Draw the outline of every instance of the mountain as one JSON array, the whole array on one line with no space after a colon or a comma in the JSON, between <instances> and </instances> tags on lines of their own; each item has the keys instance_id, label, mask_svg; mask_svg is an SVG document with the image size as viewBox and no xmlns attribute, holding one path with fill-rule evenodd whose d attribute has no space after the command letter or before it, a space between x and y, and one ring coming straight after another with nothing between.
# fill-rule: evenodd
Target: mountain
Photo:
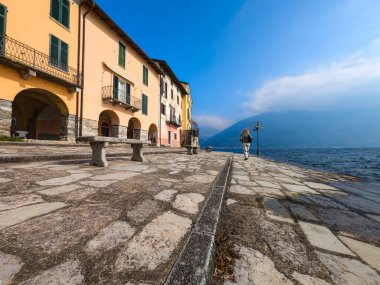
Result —
<instances>
[{"instance_id":1,"label":"mountain","mask_svg":"<svg viewBox=\"0 0 380 285\"><path fill-rule=\"evenodd\" d=\"M233 148L240 148L241 146L239 139L241 133L244 128L248 128L251 123L258 121L263 122L264 128L260 129L259 138L261 147L274 148L316 148L339 147L380 147L380 112L378 108L374 108L369 110L359 110L327 112L287 111L289 112L268 113L248 118L240 121L203 142L203 146L209 145L214 147ZM256 141L256 133L254 136L254 144Z\"/></svg>"},{"instance_id":2,"label":"mountain","mask_svg":"<svg viewBox=\"0 0 380 285\"><path fill-rule=\"evenodd\" d=\"M206 141L220 132L222 131L220 130L215 128L204 126L205 127L200 126L199 137L199 141L201 146L203 146Z\"/></svg>"}]
</instances>

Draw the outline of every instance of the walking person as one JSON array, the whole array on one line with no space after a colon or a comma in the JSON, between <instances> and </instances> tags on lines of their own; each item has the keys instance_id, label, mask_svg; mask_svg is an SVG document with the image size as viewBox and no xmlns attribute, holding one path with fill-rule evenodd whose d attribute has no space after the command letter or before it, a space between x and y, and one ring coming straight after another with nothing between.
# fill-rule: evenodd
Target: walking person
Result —
<instances>
[{"instance_id":1,"label":"walking person","mask_svg":"<svg viewBox=\"0 0 380 285\"><path fill-rule=\"evenodd\" d=\"M250 143L253 141L253 138L249 132L249 130L245 128L240 136L240 141L241 141L244 153L244 160L248 160L249 154Z\"/></svg>"}]
</instances>

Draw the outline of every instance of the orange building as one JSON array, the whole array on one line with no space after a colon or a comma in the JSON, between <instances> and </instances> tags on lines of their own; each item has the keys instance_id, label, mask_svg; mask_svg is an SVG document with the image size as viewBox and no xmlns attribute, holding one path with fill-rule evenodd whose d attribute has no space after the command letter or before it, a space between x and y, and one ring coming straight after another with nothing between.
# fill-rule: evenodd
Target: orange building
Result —
<instances>
[{"instance_id":1,"label":"orange building","mask_svg":"<svg viewBox=\"0 0 380 285\"><path fill-rule=\"evenodd\" d=\"M77 93L82 86L82 79L78 70L78 11L79 7L77 1L59 0L45 0L23 1L21 6L20 1L10 0L0 0L0 84L1 88L0 97L0 135L12 135L17 134L34 139L74 139L77 109Z\"/></svg>"},{"instance_id":2,"label":"orange building","mask_svg":"<svg viewBox=\"0 0 380 285\"><path fill-rule=\"evenodd\" d=\"M84 18L82 32L85 44L84 55L84 74L83 109L81 118L80 135L97 135L134 138L148 138L154 143L158 142L159 101L160 95L160 75L162 71L138 45L92 0L86 0L82 12Z\"/></svg>"}]
</instances>

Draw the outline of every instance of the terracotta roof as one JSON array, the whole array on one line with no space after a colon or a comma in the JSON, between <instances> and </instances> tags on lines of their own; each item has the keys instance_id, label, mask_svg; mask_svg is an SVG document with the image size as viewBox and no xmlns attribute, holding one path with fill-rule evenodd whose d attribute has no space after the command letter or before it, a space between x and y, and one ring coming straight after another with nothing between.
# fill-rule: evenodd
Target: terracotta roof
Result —
<instances>
[{"instance_id":1,"label":"terracotta roof","mask_svg":"<svg viewBox=\"0 0 380 285\"><path fill-rule=\"evenodd\" d=\"M104 22L113 30L134 50L159 74L163 74L162 70L157 66L149 56L134 42L106 13L98 4L96 4L94 0L84 0L82 1L90 6L91 6L95 3L94 9L93 10L102 21Z\"/></svg>"},{"instance_id":2,"label":"terracotta roof","mask_svg":"<svg viewBox=\"0 0 380 285\"><path fill-rule=\"evenodd\" d=\"M187 95L188 93L184 87L181 83L181 81L177 78L175 74L166 61L161 59L152 59L153 61L158 63L164 72L167 73L176 84L179 89L180 89L182 94L186 94Z\"/></svg>"}]
</instances>

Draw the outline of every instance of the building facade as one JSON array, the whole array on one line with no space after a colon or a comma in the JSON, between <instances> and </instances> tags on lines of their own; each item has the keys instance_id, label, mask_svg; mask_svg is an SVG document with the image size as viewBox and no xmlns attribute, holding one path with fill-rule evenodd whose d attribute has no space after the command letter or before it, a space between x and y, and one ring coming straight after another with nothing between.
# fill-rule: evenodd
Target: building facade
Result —
<instances>
[{"instance_id":1,"label":"building facade","mask_svg":"<svg viewBox=\"0 0 380 285\"><path fill-rule=\"evenodd\" d=\"M18 134L33 139L75 139L75 123L77 107L77 92L82 86L82 79L77 67L78 59L78 5L77 1L56 0L23 1L21 6L19 1L9 0L0 0L0 129L0 135L11 135Z\"/></svg>"},{"instance_id":2,"label":"building facade","mask_svg":"<svg viewBox=\"0 0 380 285\"><path fill-rule=\"evenodd\" d=\"M189 83L185 82L181 82L187 93L188 94L183 94L182 99L182 129L185 130L190 130L192 127L192 100L191 91Z\"/></svg>"},{"instance_id":3,"label":"building facade","mask_svg":"<svg viewBox=\"0 0 380 285\"><path fill-rule=\"evenodd\" d=\"M84 87L82 125L81 135L85 136L90 135L97 135L141 139L148 139L157 145L158 139L158 127L160 88L160 76L162 72L158 67L145 53L98 5L91 7L91 1L86 1L90 4L83 8L82 13L87 13L84 31L85 36L84 65Z\"/></svg>"},{"instance_id":4,"label":"building facade","mask_svg":"<svg viewBox=\"0 0 380 285\"><path fill-rule=\"evenodd\" d=\"M160 126L161 140L160 142L163 146L180 147L182 142L180 142L182 127L182 97L187 93L175 74L165 60L155 59L154 60L163 71L160 84L161 90L160 113L161 111Z\"/></svg>"}]
</instances>

